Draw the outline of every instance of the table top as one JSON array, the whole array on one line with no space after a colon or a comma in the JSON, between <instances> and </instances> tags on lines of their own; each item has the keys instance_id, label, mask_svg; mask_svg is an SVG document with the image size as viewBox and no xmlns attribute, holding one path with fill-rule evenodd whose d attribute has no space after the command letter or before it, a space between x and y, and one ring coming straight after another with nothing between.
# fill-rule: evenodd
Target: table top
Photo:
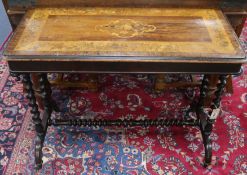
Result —
<instances>
[{"instance_id":1,"label":"table top","mask_svg":"<svg viewBox=\"0 0 247 175\"><path fill-rule=\"evenodd\" d=\"M231 27L221 12L216 9L167 8L36 8L28 11L12 37L5 51L5 55L8 60L48 60L52 61L61 60L77 60L81 61L90 60L97 61L101 60L106 61L141 61L146 60L180 62L236 62L244 62L245 55Z\"/></svg>"}]
</instances>

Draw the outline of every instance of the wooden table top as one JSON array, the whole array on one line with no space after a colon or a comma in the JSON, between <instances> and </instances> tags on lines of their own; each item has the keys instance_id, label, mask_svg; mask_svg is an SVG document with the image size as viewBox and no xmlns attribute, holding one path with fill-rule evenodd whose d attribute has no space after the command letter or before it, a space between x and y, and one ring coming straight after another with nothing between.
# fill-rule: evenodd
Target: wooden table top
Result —
<instances>
[{"instance_id":1,"label":"wooden table top","mask_svg":"<svg viewBox=\"0 0 247 175\"><path fill-rule=\"evenodd\" d=\"M221 11L214 9L166 8L62 8L36 8L28 11L21 23L16 30L5 51L5 55L8 60L48 60L52 61L61 60L75 60L84 61L89 59L93 61L97 61L101 60L106 61L141 61L146 60L180 62L223 62L236 63L244 62L245 55L231 27L226 20Z\"/></svg>"}]
</instances>

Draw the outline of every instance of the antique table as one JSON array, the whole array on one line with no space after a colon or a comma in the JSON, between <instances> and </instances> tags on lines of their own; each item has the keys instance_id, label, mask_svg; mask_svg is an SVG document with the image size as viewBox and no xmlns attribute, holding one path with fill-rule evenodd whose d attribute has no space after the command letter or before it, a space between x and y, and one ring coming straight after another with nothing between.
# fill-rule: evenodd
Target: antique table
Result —
<instances>
[{"instance_id":1,"label":"antique table","mask_svg":"<svg viewBox=\"0 0 247 175\"><path fill-rule=\"evenodd\" d=\"M40 169L42 165L42 148L48 125L110 126L132 126L141 125L145 127L150 126L169 126L173 125L180 126L187 125L200 127L205 149L205 167L211 162L212 151L210 137L213 124L220 111L220 98L223 92L227 75L239 73L242 64L246 62L245 55L232 29L220 10L214 9L170 8L118 8L74 8L35 8L28 11L12 37L4 53L9 66L11 74L20 78L24 84L31 109L32 116L37 134L35 152L36 169ZM71 73L75 72L98 73L181 73L200 74L204 75L200 92L200 96L196 105L192 105L189 111L196 112L197 119L184 118L180 119L132 120L87 120L83 119L71 120L50 118L52 112L58 110L54 101L51 97L52 92L46 74L52 72L64 72ZM214 100L212 101L211 110L204 110L204 99L208 91L208 77L218 74L219 80ZM39 76L40 90L45 105L44 116L41 117L36 101L31 77L34 73Z\"/></svg>"}]
</instances>

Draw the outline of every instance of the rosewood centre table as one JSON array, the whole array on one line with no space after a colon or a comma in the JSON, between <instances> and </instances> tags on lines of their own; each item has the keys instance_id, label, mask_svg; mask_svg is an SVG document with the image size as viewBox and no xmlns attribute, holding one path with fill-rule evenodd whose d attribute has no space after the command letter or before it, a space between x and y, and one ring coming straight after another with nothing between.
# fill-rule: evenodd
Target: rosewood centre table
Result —
<instances>
[{"instance_id":1,"label":"rosewood centre table","mask_svg":"<svg viewBox=\"0 0 247 175\"><path fill-rule=\"evenodd\" d=\"M220 111L220 100L226 81L227 75L239 73L242 64L246 62L245 55L233 30L220 10L214 9L169 8L76 8L36 8L28 10L9 42L4 54L9 66L11 74L21 79L24 84L31 109L31 112L37 135L36 140L35 154L36 168L40 169L42 165L42 149L47 129L49 125L110 126L133 126L140 125L144 127L151 126L180 126L187 125L200 127L205 149L205 166L211 163L212 149L210 136L214 122ZM179 73L200 74L204 75L200 91L200 96L196 104L191 106L189 112L194 112L198 118L192 119L185 117L181 119L131 120L93 120L79 119L75 120L59 119L51 119L51 112L59 110L51 96L52 92L46 74L55 72L75 73ZM211 104L211 110L204 110L204 99L208 92L208 80L211 75L218 75L219 79L215 97ZM45 105L44 114L41 118L36 101L31 77L34 73L39 76L39 88Z\"/></svg>"}]
</instances>

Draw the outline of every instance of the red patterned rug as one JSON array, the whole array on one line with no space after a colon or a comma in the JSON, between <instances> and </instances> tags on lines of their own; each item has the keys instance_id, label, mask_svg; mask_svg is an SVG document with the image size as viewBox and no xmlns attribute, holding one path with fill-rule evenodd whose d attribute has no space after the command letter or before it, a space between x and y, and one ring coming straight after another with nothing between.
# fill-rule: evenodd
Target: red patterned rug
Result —
<instances>
[{"instance_id":1,"label":"red patterned rug","mask_svg":"<svg viewBox=\"0 0 247 175\"><path fill-rule=\"evenodd\" d=\"M207 168L202 167L204 149L202 143L202 138L198 128L184 127L144 128L140 127L126 128L94 128L50 127L47 134L43 151L43 156L44 165L39 174L45 174L50 175L54 174L117 175L144 175L149 174L153 175L190 174L247 174L247 151L246 147L247 123L247 66L244 66L244 74L238 77L234 77L234 94L225 94L221 104L222 108L222 115L218 118L211 136L213 143L213 164ZM185 95L191 90L168 90L158 94L152 91L152 80L144 75L132 76L114 74L114 75L100 75L100 89L97 93L84 90L68 90L54 89L54 97L63 111L52 116L66 118L70 117L99 118L133 118L137 119L150 118L179 117L192 101ZM15 174L33 174L34 160L34 133L29 111L27 109L27 101L23 98L22 85L9 76L6 64L3 60L0 64L0 88L1 92L0 107L0 174L10 175ZM242 37L246 47L247 33L246 28ZM171 76L166 79L173 80L175 76Z\"/></svg>"}]
</instances>

